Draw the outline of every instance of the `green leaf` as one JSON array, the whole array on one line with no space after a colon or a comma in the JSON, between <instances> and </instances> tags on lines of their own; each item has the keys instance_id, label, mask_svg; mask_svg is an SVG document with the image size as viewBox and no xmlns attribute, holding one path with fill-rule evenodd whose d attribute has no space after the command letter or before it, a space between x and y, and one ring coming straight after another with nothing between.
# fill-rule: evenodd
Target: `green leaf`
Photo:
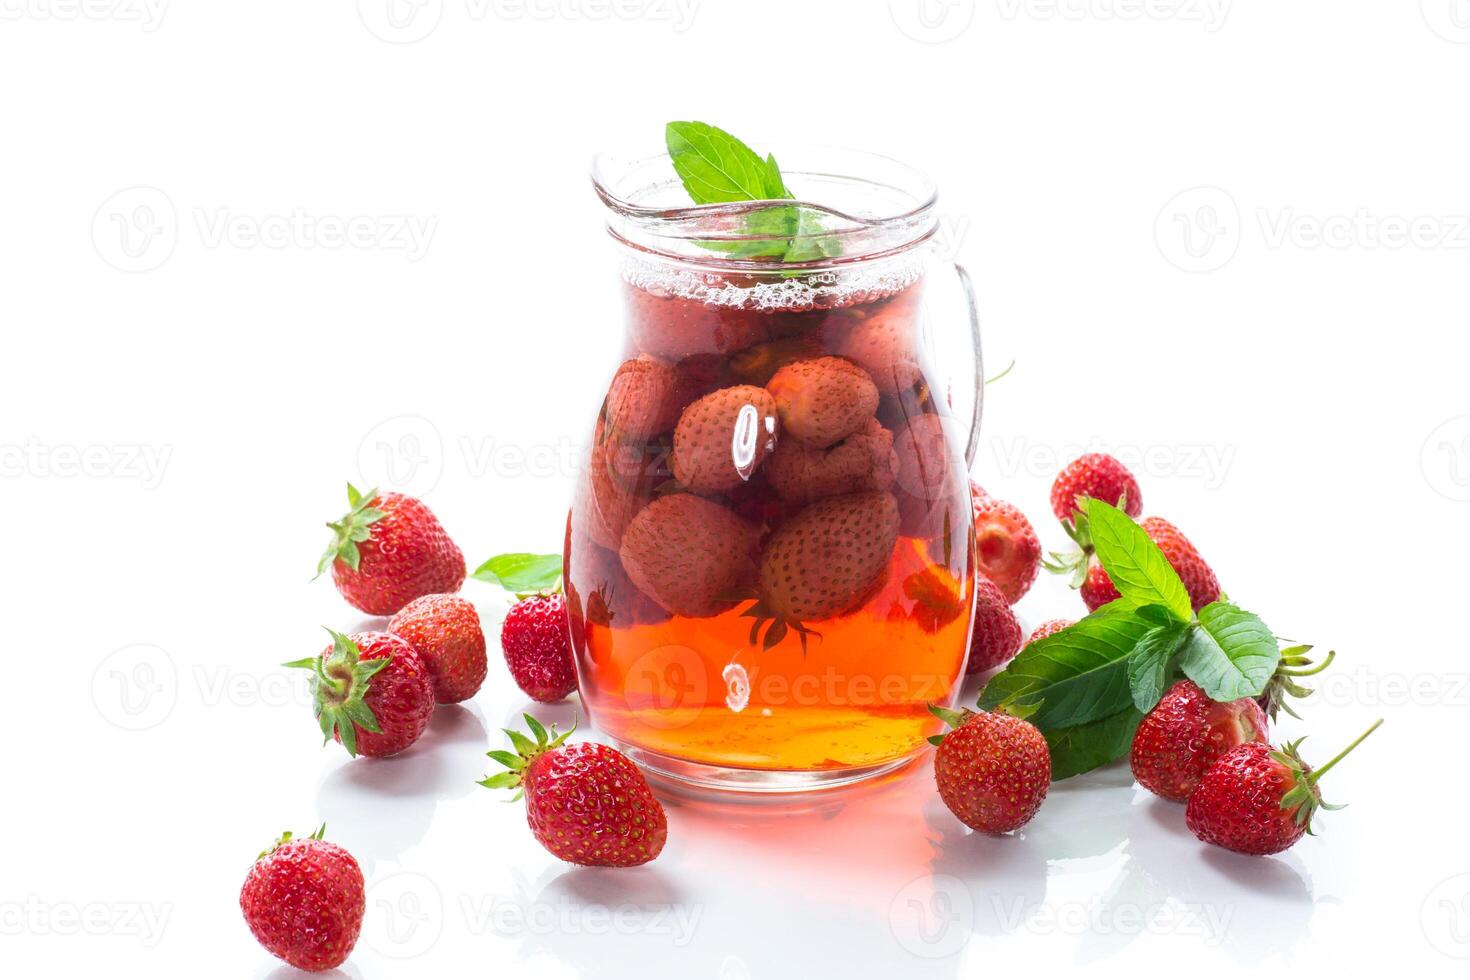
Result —
<instances>
[{"instance_id":1,"label":"green leaf","mask_svg":"<svg viewBox=\"0 0 1470 980\"><path fill-rule=\"evenodd\" d=\"M1043 732L1080 725L1113 715L1133 705L1128 673L1129 657L1148 633L1157 627L1162 611L1142 609L1122 598L1099 609L1075 625L1027 646L1003 671L992 678L980 696L980 707L989 710L1011 701L1034 710L1029 719Z\"/></svg>"},{"instance_id":2,"label":"green leaf","mask_svg":"<svg viewBox=\"0 0 1470 980\"><path fill-rule=\"evenodd\" d=\"M1135 731L1144 714L1135 707L1129 706L1121 711L1086 724L1059 729L1045 733L1051 755L1053 782L1092 770L1127 755L1130 750Z\"/></svg>"},{"instance_id":3,"label":"green leaf","mask_svg":"<svg viewBox=\"0 0 1470 980\"><path fill-rule=\"evenodd\" d=\"M1193 610L1187 590L1161 550L1148 536L1143 529L1123 512L1101 500L1087 499L1087 526L1098 558L1120 594L1140 604L1157 604L1168 610L1175 619L1188 623L1193 617Z\"/></svg>"},{"instance_id":4,"label":"green leaf","mask_svg":"<svg viewBox=\"0 0 1470 980\"><path fill-rule=\"evenodd\" d=\"M498 585L515 594L558 591L560 587L563 565L562 555L557 554L510 553L496 556L486 561L474 571L472 578Z\"/></svg>"},{"instance_id":5,"label":"green leaf","mask_svg":"<svg viewBox=\"0 0 1470 980\"><path fill-rule=\"evenodd\" d=\"M1261 694L1276 671L1281 655L1274 635L1258 617L1229 603L1215 602L1200 610L1198 623L1192 627L1178 655L1179 666L1212 700L1224 702Z\"/></svg>"},{"instance_id":6,"label":"green leaf","mask_svg":"<svg viewBox=\"0 0 1470 980\"><path fill-rule=\"evenodd\" d=\"M763 159L739 139L716 127L697 121L667 123L666 143L674 168L695 204L726 203L747 200L763 200L784 195L772 195L774 157ZM780 182L780 177L777 171L773 182Z\"/></svg>"},{"instance_id":7,"label":"green leaf","mask_svg":"<svg viewBox=\"0 0 1470 980\"><path fill-rule=\"evenodd\" d=\"M1130 657L1128 671L1130 687L1135 707L1140 711L1146 713L1156 706L1162 696L1167 681L1171 659L1182 643L1189 628L1187 624L1171 622L1154 628L1144 636Z\"/></svg>"},{"instance_id":8,"label":"green leaf","mask_svg":"<svg viewBox=\"0 0 1470 980\"><path fill-rule=\"evenodd\" d=\"M741 140L716 127L697 121L667 123L665 141L675 170L695 205L790 199L794 198L772 153L763 158ZM763 208L746 216L742 233L752 237L747 241L700 241L700 246L738 259L769 258L791 263L816 261L841 255L841 241L826 232L817 211L794 205Z\"/></svg>"}]
</instances>

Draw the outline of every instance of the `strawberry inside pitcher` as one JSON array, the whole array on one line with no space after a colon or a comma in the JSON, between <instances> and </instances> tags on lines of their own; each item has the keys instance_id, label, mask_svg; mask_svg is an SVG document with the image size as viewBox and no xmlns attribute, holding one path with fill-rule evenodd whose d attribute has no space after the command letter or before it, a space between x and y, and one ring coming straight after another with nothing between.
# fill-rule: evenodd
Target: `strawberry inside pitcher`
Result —
<instances>
[{"instance_id":1,"label":"strawberry inside pitcher","mask_svg":"<svg viewBox=\"0 0 1470 980\"><path fill-rule=\"evenodd\" d=\"M673 759L742 769L812 771L867 767L904 758L938 729L928 705L948 702L965 665L973 574L968 483L945 405L936 399L917 339L922 282L820 303L778 301L800 293L799 284L779 279L690 296L668 288L627 287L628 345L596 421L568 528L566 582L583 697L602 731L632 746Z\"/></svg>"}]
</instances>

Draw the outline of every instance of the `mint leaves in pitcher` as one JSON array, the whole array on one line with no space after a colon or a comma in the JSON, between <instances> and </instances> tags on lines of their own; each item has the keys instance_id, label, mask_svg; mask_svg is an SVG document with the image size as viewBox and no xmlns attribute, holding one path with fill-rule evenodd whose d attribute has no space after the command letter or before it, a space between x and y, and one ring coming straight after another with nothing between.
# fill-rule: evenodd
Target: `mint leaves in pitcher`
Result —
<instances>
[{"instance_id":1,"label":"mint leaves in pitcher","mask_svg":"<svg viewBox=\"0 0 1470 980\"><path fill-rule=\"evenodd\" d=\"M698 205L762 201L794 200L773 154L763 157L745 143L717 127L695 121L675 121L666 125L665 141L673 166L694 203ZM700 246L735 258L772 260L787 263L804 263L837 256L841 251L840 243L824 229L817 214L799 204L760 209L746 216L743 232L750 240L702 241Z\"/></svg>"}]
</instances>

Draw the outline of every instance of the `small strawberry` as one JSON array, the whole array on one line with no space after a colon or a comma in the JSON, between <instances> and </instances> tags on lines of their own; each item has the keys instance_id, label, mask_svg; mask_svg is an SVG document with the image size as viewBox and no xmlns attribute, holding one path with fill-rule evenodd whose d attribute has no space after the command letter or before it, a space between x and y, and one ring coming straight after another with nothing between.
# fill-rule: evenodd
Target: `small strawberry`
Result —
<instances>
[{"instance_id":1,"label":"small strawberry","mask_svg":"<svg viewBox=\"0 0 1470 980\"><path fill-rule=\"evenodd\" d=\"M751 554L756 542L756 528L719 503L688 493L674 493L653 500L633 518L622 538L620 557L627 575L643 593L676 615L695 617L712 616L731 605L737 587L749 581L754 568Z\"/></svg>"},{"instance_id":2,"label":"small strawberry","mask_svg":"<svg viewBox=\"0 0 1470 980\"><path fill-rule=\"evenodd\" d=\"M1045 622L1036 627L1025 640L1024 647L1061 631L1075 624L1073 620L1059 619L1053 619Z\"/></svg>"},{"instance_id":3,"label":"small strawberry","mask_svg":"<svg viewBox=\"0 0 1470 980\"><path fill-rule=\"evenodd\" d=\"M1158 546L1183 582L1195 611L1220 599L1221 590L1217 577L1192 543L1173 525L1162 518L1148 517L1139 524L1147 535ZM1080 587L1081 595L1089 610L1095 610L1118 598L1119 594L1106 571L1094 556L1088 559L1085 578Z\"/></svg>"},{"instance_id":4,"label":"small strawberry","mask_svg":"<svg viewBox=\"0 0 1470 980\"><path fill-rule=\"evenodd\" d=\"M325 740L336 738L352 756L385 757L403 751L419 738L427 726L435 701L429 673L412 646L405 640L384 632L355 633L348 636L328 630L334 643L319 656L288 663L286 667L311 669L314 673L310 686L316 716Z\"/></svg>"},{"instance_id":5,"label":"small strawberry","mask_svg":"<svg viewBox=\"0 0 1470 980\"><path fill-rule=\"evenodd\" d=\"M880 393L887 395L912 389L924 379L914 350L913 337L915 320L910 310L895 309L871 318L855 326L840 342L837 352L863 368L872 379Z\"/></svg>"},{"instance_id":6,"label":"small strawberry","mask_svg":"<svg viewBox=\"0 0 1470 980\"><path fill-rule=\"evenodd\" d=\"M1004 595L996 585L982 575L977 574L974 579L975 586L975 610L970 654L966 672L972 674L998 667L1010 660L1020 650L1022 639L1021 627Z\"/></svg>"},{"instance_id":7,"label":"small strawberry","mask_svg":"<svg viewBox=\"0 0 1470 980\"><path fill-rule=\"evenodd\" d=\"M285 833L266 851L261 853L248 873L240 893L240 907L250 931L267 951L296 969L315 972L335 969L347 959L359 937L365 910L364 877L353 856L339 845L323 840L325 825L307 839L293 839L290 832Z\"/></svg>"},{"instance_id":8,"label":"small strawberry","mask_svg":"<svg viewBox=\"0 0 1470 980\"><path fill-rule=\"evenodd\" d=\"M828 619L848 612L861 605L883 581L898 538L898 511L894 496L881 490L820 498L776 530L762 554L759 571L760 611L788 625Z\"/></svg>"},{"instance_id":9,"label":"small strawberry","mask_svg":"<svg viewBox=\"0 0 1470 980\"><path fill-rule=\"evenodd\" d=\"M1187 801L1186 825L1202 841L1244 854L1267 855L1285 851L1311 830L1311 820L1317 809L1340 809L1323 801L1317 786L1319 779L1383 723L1381 719L1322 768L1314 771L1298 755L1299 740L1278 751L1265 742L1248 742L1226 753L1209 769Z\"/></svg>"},{"instance_id":10,"label":"small strawberry","mask_svg":"<svg viewBox=\"0 0 1470 980\"><path fill-rule=\"evenodd\" d=\"M570 605L563 591L566 563L562 554L535 554L518 552L499 555L486 560L475 572L475 579L499 585L518 598L503 620L500 639L507 666L520 689L535 701L550 703L560 701L577 688ZM573 536L569 519L564 547L570 550ZM598 612L606 620L605 607ZM587 612L579 609L579 619ZM586 549L596 548L588 543Z\"/></svg>"},{"instance_id":11,"label":"small strawberry","mask_svg":"<svg viewBox=\"0 0 1470 980\"><path fill-rule=\"evenodd\" d=\"M566 599L562 593L523 597L509 610L502 624L501 641L507 665L516 683L525 694L538 702L549 703L561 701L577 688Z\"/></svg>"},{"instance_id":12,"label":"small strawberry","mask_svg":"<svg viewBox=\"0 0 1470 980\"><path fill-rule=\"evenodd\" d=\"M869 418L861 429L832 446L824 449L810 447L794 439L786 439L779 443L766 468L767 480L783 500L802 505L822 497L867 490L887 490L893 482L897 466L892 434L874 418Z\"/></svg>"},{"instance_id":13,"label":"small strawberry","mask_svg":"<svg viewBox=\"0 0 1470 980\"><path fill-rule=\"evenodd\" d=\"M866 371L849 360L828 356L789 364L776 371L765 387L774 398L783 434L814 448L825 448L859 431L876 412L879 401L878 390Z\"/></svg>"},{"instance_id":14,"label":"small strawberry","mask_svg":"<svg viewBox=\"0 0 1470 980\"><path fill-rule=\"evenodd\" d=\"M964 824L975 830L993 834L1003 834L1017 830L1033 818L1046 797L1051 778L1051 762L1048 744L1038 729L1028 721L1001 712L952 711L931 706L931 711L951 726L952 730L929 740L938 747L934 761L935 778L942 801Z\"/></svg>"},{"instance_id":15,"label":"small strawberry","mask_svg":"<svg viewBox=\"0 0 1470 980\"><path fill-rule=\"evenodd\" d=\"M1106 454L1094 453L1081 456L1062 470L1053 483L1050 500L1054 514L1064 523L1071 521L1077 512L1076 501L1079 496L1100 499L1123 510L1127 515L1136 519L1142 513L1142 498L1137 481L1124 465L1114 457Z\"/></svg>"},{"instance_id":16,"label":"small strawberry","mask_svg":"<svg viewBox=\"0 0 1470 980\"><path fill-rule=\"evenodd\" d=\"M334 531L334 539L318 564L318 576L331 567L333 580L340 593L353 606L370 615L390 616L421 595L458 592L467 574L463 556L429 509L417 499L396 493L379 494L375 489L362 494L348 483L349 514L327 526Z\"/></svg>"},{"instance_id":17,"label":"small strawberry","mask_svg":"<svg viewBox=\"0 0 1470 980\"><path fill-rule=\"evenodd\" d=\"M729 368L732 375L743 383L764 386L778 370L793 362L813 359L824 355L825 351L819 339L807 332L755 345L733 355L729 360Z\"/></svg>"},{"instance_id":18,"label":"small strawberry","mask_svg":"<svg viewBox=\"0 0 1470 980\"><path fill-rule=\"evenodd\" d=\"M977 569L999 587L1009 603L1014 604L1028 592L1040 571L1042 557L1041 546L1033 526L1021 511L1011 504L992 498L974 497L973 502Z\"/></svg>"},{"instance_id":19,"label":"small strawberry","mask_svg":"<svg viewBox=\"0 0 1470 980\"><path fill-rule=\"evenodd\" d=\"M1244 698L1226 703L1213 701L1191 680L1180 680L1169 689L1136 729L1129 758L1134 778L1145 788L1166 799L1184 802L1213 764L1224 754L1245 743L1268 741L1267 717L1252 698Z\"/></svg>"},{"instance_id":20,"label":"small strawberry","mask_svg":"<svg viewBox=\"0 0 1470 980\"><path fill-rule=\"evenodd\" d=\"M963 484L956 486L956 475L964 472L964 466L947 434L944 419L935 413L912 416L894 435L894 447L898 462L893 491L898 499L903 531L906 535L925 538L940 535L947 526L963 527L964 514L950 512L957 502L952 499L957 491L967 497L960 506L972 509L973 501Z\"/></svg>"},{"instance_id":21,"label":"small strawberry","mask_svg":"<svg viewBox=\"0 0 1470 980\"><path fill-rule=\"evenodd\" d=\"M652 861L661 851L667 838L667 820L663 809L640 770L627 757L610 746L591 742L565 744L570 732L558 734L554 726L549 734L537 720L527 714L524 719L535 741L520 733L506 730L515 751L489 751L489 757L508 770L488 777L480 783L490 789L517 788L515 799L525 798L528 824L537 840L554 856L574 864L604 867L633 867Z\"/></svg>"},{"instance_id":22,"label":"small strawberry","mask_svg":"<svg viewBox=\"0 0 1470 980\"><path fill-rule=\"evenodd\" d=\"M440 704L458 703L475 696L484 680L488 669L485 638L477 611L469 601L455 595L428 595L414 600L397 613L388 623L388 632L408 641L428 670L436 702Z\"/></svg>"},{"instance_id":23,"label":"small strawberry","mask_svg":"<svg viewBox=\"0 0 1470 980\"><path fill-rule=\"evenodd\" d=\"M709 494L727 491L747 481L775 447L777 435L777 403L763 387L739 385L718 390L695 401L682 412L674 431L672 463L674 477L690 491Z\"/></svg>"},{"instance_id":24,"label":"small strawberry","mask_svg":"<svg viewBox=\"0 0 1470 980\"><path fill-rule=\"evenodd\" d=\"M677 399L679 380L676 368L661 360L645 354L623 362L614 375L603 406L602 418L608 427L622 432L630 438L644 440L672 429L678 419L681 407Z\"/></svg>"}]
</instances>

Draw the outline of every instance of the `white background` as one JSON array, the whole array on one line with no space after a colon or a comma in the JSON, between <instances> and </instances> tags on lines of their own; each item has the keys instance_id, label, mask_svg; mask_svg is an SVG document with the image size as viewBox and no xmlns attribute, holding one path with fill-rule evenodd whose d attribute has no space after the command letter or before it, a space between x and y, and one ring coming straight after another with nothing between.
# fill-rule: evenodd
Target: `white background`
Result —
<instances>
[{"instance_id":1,"label":"white background","mask_svg":"<svg viewBox=\"0 0 1470 980\"><path fill-rule=\"evenodd\" d=\"M0 399L0 590L6 614L0 952L6 976L289 976L250 939L234 903L250 859L280 830L318 824L357 853L373 886L364 938L346 967L351 976L717 977L1017 975L1079 967L1136 976L1188 961L1209 975L1245 968L1448 975L1470 958L1470 848L1463 832L1463 746L1470 700L1463 629L1470 466L1467 318L1470 2L1170 0L687 1L485 3L467 0L379 3L0 0L0 326L4 339ZM525 705L499 664L473 704L439 714L422 745L392 762L356 761L318 743L300 684L274 665L316 652L324 624L353 629L362 622L312 570L348 478L401 485L426 497L474 564L495 552L559 547L571 462L619 343L611 258L585 171L591 153L613 143L658 146L664 121L714 121L760 146L792 140L856 145L901 157L938 178L951 246L979 281L988 360L1018 367L990 391L977 477L1030 512L1049 547L1064 543L1045 501L1054 467L1083 448L1108 447L1136 464L1148 511L1172 518L1203 548L1231 595L1285 635L1337 648L1340 665L1302 721L1281 726L1320 761L1381 714L1389 723L1325 782L1329 799L1353 802L1286 856L1254 861L1208 851L1119 767L1056 786L1037 820L1012 840L971 836L937 804L925 764L884 785L780 808L670 801L670 844L655 864L626 874L569 869L537 848L516 808L475 786L491 736ZM1028 623L1081 610L1077 598L1048 580L1019 607ZM473 581L466 586L494 630L503 600ZM329 225L358 217L363 239L342 245Z\"/></svg>"}]
</instances>

